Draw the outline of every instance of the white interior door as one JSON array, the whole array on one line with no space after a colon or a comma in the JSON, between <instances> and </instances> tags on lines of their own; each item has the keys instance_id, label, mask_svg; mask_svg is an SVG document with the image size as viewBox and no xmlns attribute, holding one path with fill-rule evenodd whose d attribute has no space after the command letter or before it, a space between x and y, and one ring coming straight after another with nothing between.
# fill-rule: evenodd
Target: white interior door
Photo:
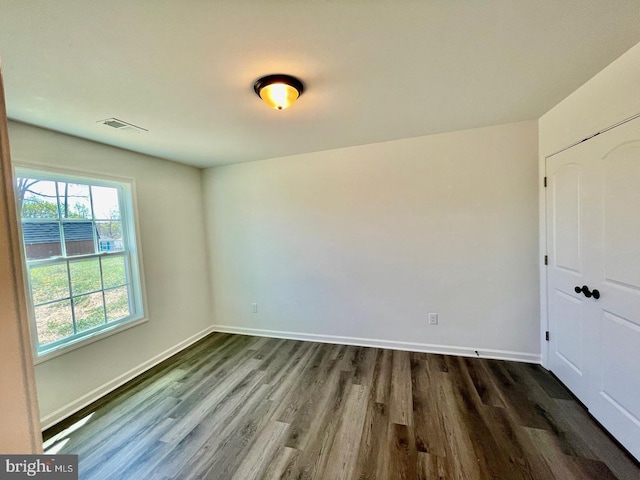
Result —
<instances>
[{"instance_id":1,"label":"white interior door","mask_svg":"<svg viewBox=\"0 0 640 480\"><path fill-rule=\"evenodd\" d=\"M599 256L593 260L597 261L598 277L591 280L601 292L601 298L595 303L597 307L594 336L598 343L597 361L594 372L594 394L588 406L591 412L636 458L640 459L640 119L636 119L613 129L593 139L591 148L595 161L594 168L598 177L596 215L600 234L592 240Z\"/></svg>"},{"instance_id":2,"label":"white interior door","mask_svg":"<svg viewBox=\"0 0 640 480\"><path fill-rule=\"evenodd\" d=\"M550 345L549 368L582 400L592 413L636 458L640 459L640 119L635 119L547 159L548 190L547 196L549 266L547 270L548 278ZM575 292L575 287L588 286L588 291Z\"/></svg>"},{"instance_id":3,"label":"white interior door","mask_svg":"<svg viewBox=\"0 0 640 480\"><path fill-rule=\"evenodd\" d=\"M547 204L549 263L547 270L548 276L548 303L550 324L549 367L583 403L588 404L588 384L587 375L589 355L588 341L589 305L590 300L581 293L576 293L575 288L587 285L589 263L586 260L588 243L585 239L585 229L589 208L585 204L588 199L586 192L590 180L588 156L584 154L582 144L549 158L547 162Z\"/></svg>"}]
</instances>

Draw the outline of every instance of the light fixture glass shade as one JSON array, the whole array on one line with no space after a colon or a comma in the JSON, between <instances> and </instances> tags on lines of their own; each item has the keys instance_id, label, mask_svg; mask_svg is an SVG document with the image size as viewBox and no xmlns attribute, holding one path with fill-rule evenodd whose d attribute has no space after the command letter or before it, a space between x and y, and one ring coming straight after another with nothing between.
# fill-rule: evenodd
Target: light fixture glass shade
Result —
<instances>
[{"instance_id":1,"label":"light fixture glass shade","mask_svg":"<svg viewBox=\"0 0 640 480\"><path fill-rule=\"evenodd\" d=\"M264 77L257 80L254 85L254 91L262 100L274 109L281 110L285 109L292 105L303 92L304 86L301 81L296 78L289 75L281 74L275 74Z\"/></svg>"},{"instance_id":2,"label":"light fixture glass shade","mask_svg":"<svg viewBox=\"0 0 640 480\"><path fill-rule=\"evenodd\" d=\"M299 95L299 92L292 86L282 83L276 83L263 87L260 91L260 97L270 106L276 109L281 110L287 108L295 102Z\"/></svg>"}]
</instances>

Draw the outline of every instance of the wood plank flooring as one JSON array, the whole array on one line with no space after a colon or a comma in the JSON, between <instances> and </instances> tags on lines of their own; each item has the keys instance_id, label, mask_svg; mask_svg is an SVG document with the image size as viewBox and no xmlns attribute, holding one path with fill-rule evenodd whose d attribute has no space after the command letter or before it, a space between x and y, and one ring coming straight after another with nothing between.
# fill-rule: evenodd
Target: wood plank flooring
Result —
<instances>
[{"instance_id":1,"label":"wood plank flooring","mask_svg":"<svg viewBox=\"0 0 640 480\"><path fill-rule=\"evenodd\" d=\"M478 480L493 479L578 480L639 480L640 469L602 430L554 377L539 366L519 363L215 333L44 434L48 452L79 454L80 479L193 479L248 480L255 479Z\"/></svg>"}]
</instances>

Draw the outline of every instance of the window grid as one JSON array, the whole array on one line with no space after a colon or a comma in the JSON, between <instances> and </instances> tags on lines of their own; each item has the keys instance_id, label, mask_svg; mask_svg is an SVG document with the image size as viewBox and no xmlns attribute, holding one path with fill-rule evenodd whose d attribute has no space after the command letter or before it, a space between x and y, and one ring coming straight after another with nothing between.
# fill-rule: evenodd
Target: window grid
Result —
<instances>
[{"instance_id":1,"label":"window grid","mask_svg":"<svg viewBox=\"0 0 640 480\"><path fill-rule=\"evenodd\" d=\"M73 336L78 335L78 332L74 300L83 297L97 293L102 293L102 306L104 318L103 326L110 323L107 312L106 292L116 290L125 286L129 292L131 283L130 278L129 257L128 252L118 252L116 253L101 253L65 258L59 258L43 260L33 260L27 262L29 267L34 266L65 265L66 274L68 282L68 295L43 302L33 303L34 308L53 304L64 301L70 301L72 318ZM76 295L73 291L73 284L71 276L71 268L70 264L76 262L97 257L100 271L100 289L87 291ZM104 281L103 264L102 259L107 258L116 258L121 256L124 260L125 272L125 283L121 283L107 287L105 287ZM45 344L47 349L54 346L67 342L69 338L68 336L57 341ZM131 295L128 295L128 308L131 313L132 310L132 300ZM91 332L98 326L80 333Z\"/></svg>"}]
</instances>

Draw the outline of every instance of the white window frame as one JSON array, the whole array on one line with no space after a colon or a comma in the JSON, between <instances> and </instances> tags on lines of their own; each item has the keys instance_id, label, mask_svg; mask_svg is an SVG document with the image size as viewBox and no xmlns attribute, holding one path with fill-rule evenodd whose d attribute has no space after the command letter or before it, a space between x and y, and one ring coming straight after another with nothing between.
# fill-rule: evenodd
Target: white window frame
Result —
<instances>
[{"instance_id":1,"label":"white window frame","mask_svg":"<svg viewBox=\"0 0 640 480\"><path fill-rule=\"evenodd\" d=\"M14 178L23 177L52 181L85 184L96 186L117 188L123 239L125 247L124 251L94 253L85 255L63 256L40 260L27 260L22 229L22 218L17 204L20 234L20 243L22 258L33 355L35 364L40 363L138 325L147 321L146 312L146 298L142 270L142 256L138 238L137 206L134 180L104 175L50 168L43 166L17 163L14 168ZM68 264L81 259L107 257L124 255L127 274L129 278L129 305L131 316L61 339L43 347L39 346L34 305L29 270L30 265ZM65 243L61 236L61 246L63 254L66 250ZM59 218L54 220L61 225L65 223ZM40 221L52 221L55 219L44 219ZM102 292L110 289L98 290Z\"/></svg>"}]
</instances>

